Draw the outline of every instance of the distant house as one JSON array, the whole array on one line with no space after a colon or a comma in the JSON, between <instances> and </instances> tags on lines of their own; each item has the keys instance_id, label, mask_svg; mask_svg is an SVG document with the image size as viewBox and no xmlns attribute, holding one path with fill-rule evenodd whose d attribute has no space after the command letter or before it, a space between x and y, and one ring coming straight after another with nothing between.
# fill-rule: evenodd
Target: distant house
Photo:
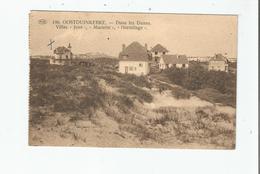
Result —
<instances>
[{"instance_id":1,"label":"distant house","mask_svg":"<svg viewBox=\"0 0 260 174\"><path fill-rule=\"evenodd\" d=\"M159 69L163 70L164 69L173 67L180 68L188 68L189 66L189 62L186 56L187 55L162 55L162 56L159 61Z\"/></svg>"},{"instance_id":2,"label":"distant house","mask_svg":"<svg viewBox=\"0 0 260 174\"><path fill-rule=\"evenodd\" d=\"M68 47L61 46L56 48L53 53L54 53L54 58L53 56L50 60L50 64L62 65L71 64L73 57L73 55L71 51L71 46L69 43Z\"/></svg>"},{"instance_id":3,"label":"distant house","mask_svg":"<svg viewBox=\"0 0 260 174\"><path fill-rule=\"evenodd\" d=\"M147 47L142 46L140 43L136 42L132 42L131 44L126 47L125 47L124 43L122 46L122 50L119 55L119 71L120 73L129 74L134 74L139 76L142 75L147 75L150 71L150 67L149 60L151 56L149 53L149 50L148 52Z\"/></svg>"},{"instance_id":4,"label":"distant house","mask_svg":"<svg viewBox=\"0 0 260 174\"><path fill-rule=\"evenodd\" d=\"M158 44L154 46L151 50L152 56L154 61L157 62L159 61L163 54L164 55L168 53L166 52L169 52L167 49L160 44Z\"/></svg>"},{"instance_id":5,"label":"distant house","mask_svg":"<svg viewBox=\"0 0 260 174\"><path fill-rule=\"evenodd\" d=\"M208 70L221 71L229 72L228 71L228 61L226 57L225 57L221 54L214 54L216 55L209 60Z\"/></svg>"},{"instance_id":6,"label":"distant house","mask_svg":"<svg viewBox=\"0 0 260 174\"><path fill-rule=\"evenodd\" d=\"M76 59L88 59L89 58L88 55L84 54L74 54L73 58L74 57Z\"/></svg>"},{"instance_id":7,"label":"distant house","mask_svg":"<svg viewBox=\"0 0 260 174\"><path fill-rule=\"evenodd\" d=\"M203 62L208 62L210 59L210 57L194 57L190 56L192 57L188 57L189 62L190 61Z\"/></svg>"}]
</instances>

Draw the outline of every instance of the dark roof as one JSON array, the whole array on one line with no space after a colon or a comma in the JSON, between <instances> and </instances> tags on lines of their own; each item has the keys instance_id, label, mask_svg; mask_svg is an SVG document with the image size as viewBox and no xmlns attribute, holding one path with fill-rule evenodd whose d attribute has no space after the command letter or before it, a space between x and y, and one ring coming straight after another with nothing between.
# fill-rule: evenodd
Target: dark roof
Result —
<instances>
[{"instance_id":1,"label":"dark roof","mask_svg":"<svg viewBox=\"0 0 260 174\"><path fill-rule=\"evenodd\" d=\"M63 46L59 46L61 47L57 47L54 51L54 54L63 54L67 52L71 52L69 49Z\"/></svg>"},{"instance_id":2,"label":"dark roof","mask_svg":"<svg viewBox=\"0 0 260 174\"><path fill-rule=\"evenodd\" d=\"M162 59L164 60L165 64L188 64L188 60L186 56L187 55L162 55Z\"/></svg>"},{"instance_id":3,"label":"dark roof","mask_svg":"<svg viewBox=\"0 0 260 174\"><path fill-rule=\"evenodd\" d=\"M168 52L168 50L160 44L158 44L152 48L151 51L152 52Z\"/></svg>"},{"instance_id":4,"label":"dark roof","mask_svg":"<svg viewBox=\"0 0 260 174\"><path fill-rule=\"evenodd\" d=\"M222 55L223 54L215 54L215 56L211 57L210 61L223 61L227 62L227 58Z\"/></svg>"},{"instance_id":5,"label":"dark roof","mask_svg":"<svg viewBox=\"0 0 260 174\"><path fill-rule=\"evenodd\" d=\"M148 61L149 57L149 53L147 49L139 43L135 41L136 42L133 42L129 45L121 52L119 54L119 58L120 60L135 61Z\"/></svg>"}]
</instances>

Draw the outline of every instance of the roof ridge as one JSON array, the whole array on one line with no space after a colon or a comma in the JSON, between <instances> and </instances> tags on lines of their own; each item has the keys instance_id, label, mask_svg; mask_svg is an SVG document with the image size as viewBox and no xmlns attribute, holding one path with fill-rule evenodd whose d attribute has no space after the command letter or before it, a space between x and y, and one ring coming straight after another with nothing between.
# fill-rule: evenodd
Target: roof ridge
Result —
<instances>
[{"instance_id":1,"label":"roof ridge","mask_svg":"<svg viewBox=\"0 0 260 174\"><path fill-rule=\"evenodd\" d=\"M158 43L150 50L153 52L169 52L166 48L159 43Z\"/></svg>"},{"instance_id":2,"label":"roof ridge","mask_svg":"<svg viewBox=\"0 0 260 174\"><path fill-rule=\"evenodd\" d=\"M139 42L135 41L134 41L126 47L125 46L124 50L119 53L119 58L122 60L134 60L139 61L137 60L144 61L148 61L148 57L149 57L148 53L145 47L140 44Z\"/></svg>"}]
</instances>

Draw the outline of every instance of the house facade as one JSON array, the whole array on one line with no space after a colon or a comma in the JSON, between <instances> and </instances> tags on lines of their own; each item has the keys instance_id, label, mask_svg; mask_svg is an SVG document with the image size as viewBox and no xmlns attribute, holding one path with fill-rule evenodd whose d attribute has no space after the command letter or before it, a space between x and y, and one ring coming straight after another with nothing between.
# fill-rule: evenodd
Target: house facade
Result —
<instances>
[{"instance_id":1,"label":"house facade","mask_svg":"<svg viewBox=\"0 0 260 174\"><path fill-rule=\"evenodd\" d=\"M149 74L150 70L150 66L148 62L146 61L120 61L119 64L119 71L120 73L129 74L134 74L139 76L141 75L145 75Z\"/></svg>"},{"instance_id":2,"label":"house facade","mask_svg":"<svg viewBox=\"0 0 260 174\"><path fill-rule=\"evenodd\" d=\"M160 59L163 55L166 55L169 51L164 47L160 44L158 44L154 46L151 50L152 58L153 56L153 61L158 63Z\"/></svg>"},{"instance_id":3,"label":"house facade","mask_svg":"<svg viewBox=\"0 0 260 174\"><path fill-rule=\"evenodd\" d=\"M151 56L149 53L149 52L146 47L142 46L141 44L137 42L134 42L129 45L130 46L125 47L125 45L122 46L122 50L119 55L119 72L125 74L134 74L139 76L141 75L145 75L149 74L150 70L150 64L149 60Z\"/></svg>"},{"instance_id":4,"label":"house facade","mask_svg":"<svg viewBox=\"0 0 260 174\"><path fill-rule=\"evenodd\" d=\"M216 71L223 71L228 72L228 62L227 58L226 58L221 54L217 54L209 60L208 70L211 71L211 70Z\"/></svg>"},{"instance_id":5,"label":"house facade","mask_svg":"<svg viewBox=\"0 0 260 174\"><path fill-rule=\"evenodd\" d=\"M162 55L162 56L159 61L159 69L163 70L169 68L173 67L180 68L188 68L189 66L189 62L186 56L187 55Z\"/></svg>"},{"instance_id":6,"label":"house facade","mask_svg":"<svg viewBox=\"0 0 260 174\"><path fill-rule=\"evenodd\" d=\"M53 52L54 54L54 58L53 56L50 60L50 64L63 65L67 65L72 63L73 55L71 51L71 46L69 43L68 47L61 46L56 48L56 50L55 48Z\"/></svg>"}]
</instances>

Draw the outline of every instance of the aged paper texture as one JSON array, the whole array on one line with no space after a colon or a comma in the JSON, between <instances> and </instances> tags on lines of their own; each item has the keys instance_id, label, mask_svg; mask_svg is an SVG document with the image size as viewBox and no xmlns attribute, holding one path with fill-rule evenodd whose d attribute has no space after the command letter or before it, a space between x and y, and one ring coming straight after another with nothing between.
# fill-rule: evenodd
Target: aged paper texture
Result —
<instances>
[{"instance_id":1,"label":"aged paper texture","mask_svg":"<svg viewBox=\"0 0 260 174\"><path fill-rule=\"evenodd\" d=\"M29 145L38 146L77 146L102 147L184 148L219 149L235 149L236 135L236 80L237 34L237 16L229 15L198 15L176 14L119 13L67 12L33 11L29 14L30 22L29 30L30 62Z\"/></svg>"}]
</instances>

